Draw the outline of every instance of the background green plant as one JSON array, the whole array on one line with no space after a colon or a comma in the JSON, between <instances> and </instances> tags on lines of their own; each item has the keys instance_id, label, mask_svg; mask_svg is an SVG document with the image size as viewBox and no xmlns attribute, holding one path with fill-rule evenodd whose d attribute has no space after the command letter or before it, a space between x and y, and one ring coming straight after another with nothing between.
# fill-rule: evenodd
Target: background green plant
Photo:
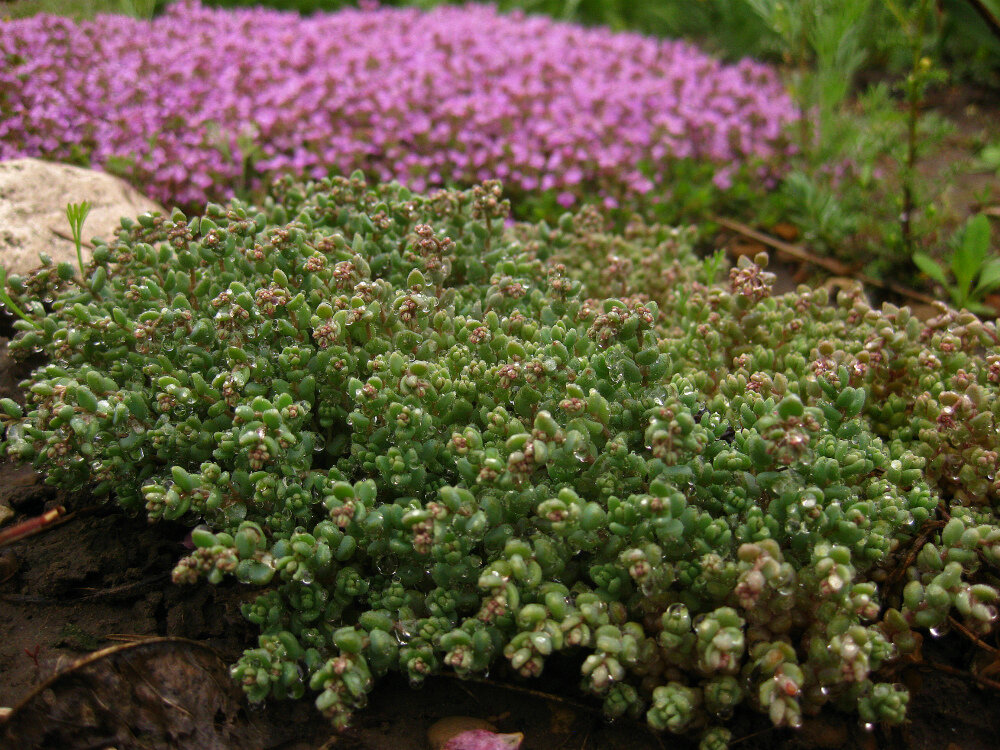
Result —
<instances>
[{"instance_id":1,"label":"background green plant","mask_svg":"<svg viewBox=\"0 0 1000 750\"><path fill-rule=\"evenodd\" d=\"M945 262L939 262L927 254L917 251L912 258L921 270L944 287L956 308L965 308L981 313L991 311L982 302L984 296L1000 286L1000 255L991 252L991 235L989 222L985 214L978 214L968 220L961 231L952 238L952 250Z\"/></svg>"},{"instance_id":2,"label":"background green plant","mask_svg":"<svg viewBox=\"0 0 1000 750\"><path fill-rule=\"evenodd\" d=\"M90 18L99 13L117 13L139 18L150 18L169 4L169 0L13 0L13 2L0 3L0 18L21 18L43 13L53 14L76 18Z\"/></svg>"}]
</instances>

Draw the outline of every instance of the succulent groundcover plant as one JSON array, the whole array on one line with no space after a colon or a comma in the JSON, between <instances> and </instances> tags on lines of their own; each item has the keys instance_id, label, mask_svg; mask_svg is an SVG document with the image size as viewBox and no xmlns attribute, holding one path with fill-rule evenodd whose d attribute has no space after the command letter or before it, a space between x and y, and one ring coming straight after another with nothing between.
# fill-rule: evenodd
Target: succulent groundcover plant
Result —
<instances>
[{"instance_id":1,"label":"succulent groundcover plant","mask_svg":"<svg viewBox=\"0 0 1000 750\"><path fill-rule=\"evenodd\" d=\"M45 470L51 484L108 495L128 511L191 523L195 548L173 571L177 584L233 577L262 591L243 611L262 633L232 670L252 701L315 695L316 706L340 728L364 704L377 676L398 669L416 684L440 670L476 676L501 659L526 678L538 675L555 652L578 656L582 688L601 698L608 717L644 715L653 728L701 735L705 749L728 745L727 718L745 701L789 728L830 703L869 723L904 721L908 692L891 680L892 665L918 648L922 632L955 622L982 636L995 628L1000 529L996 516L1000 357L996 325L948 310L926 324L891 306L873 310L859 294L809 289L775 297L763 257L742 261L717 281L718 263L696 259L686 230L634 224L622 235L608 234L593 209L565 216L554 226L509 223L498 183L422 196L396 184L372 187L358 174L304 185L281 181L263 207L210 205L201 217L143 215L97 249L83 280L65 263L9 280L9 293L24 313L12 353L46 352L49 360L26 381L27 405L4 400L7 454Z\"/></svg>"},{"instance_id":2,"label":"succulent groundcover plant","mask_svg":"<svg viewBox=\"0 0 1000 750\"><path fill-rule=\"evenodd\" d=\"M778 159L788 148L782 129L797 113L773 68L749 61L726 66L687 43L581 27L523 14L500 15L490 6L440 7L430 12L398 8L352 9L306 18L270 10L219 10L184 1L170 4L163 16L148 21L107 14L85 22L44 15L0 24L0 160L27 156L80 162L119 173L150 196L173 205L205 206L205 201L227 199L236 184L251 189L268 175L292 173L318 177L360 169L383 180L400 179L414 189L502 177L510 189L533 193L542 190L564 205L595 195L610 205L649 193L682 160L715 165L716 182L726 187L737 171Z\"/></svg>"}]
</instances>

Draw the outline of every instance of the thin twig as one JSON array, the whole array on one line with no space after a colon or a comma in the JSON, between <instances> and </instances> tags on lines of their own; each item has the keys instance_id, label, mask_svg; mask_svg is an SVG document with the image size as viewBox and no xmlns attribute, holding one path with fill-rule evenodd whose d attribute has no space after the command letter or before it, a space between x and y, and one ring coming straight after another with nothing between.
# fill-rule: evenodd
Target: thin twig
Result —
<instances>
[{"instance_id":1,"label":"thin twig","mask_svg":"<svg viewBox=\"0 0 1000 750\"><path fill-rule=\"evenodd\" d=\"M133 597L154 588L169 577L169 573L165 572L146 579L105 589L78 589L67 593L58 598L21 594L0 594L0 601L22 604L57 605L64 605L71 602Z\"/></svg>"},{"instance_id":2,"label":"thin twig","mask_svg":"<svg viewBox=\"0 0 1000 750\"><path fill-rule=\"evenodd\" d=\"M936 298L892 282L888 282L860 273L852 272L839 261L814 255L801 247L784 241L754 229L746 224L722 217L715 216L710 219L726 228L762 243L798 260L816 265L838 276L849 276L865 284L888 290L900 295L925 304L934 304L940 302Z\"/></svg>"},{"instance_id":3,"label":"thin twig","mask_svg":"<svg viewBox=\"0 0 1000 750\"><path fill-rule=\"evenodd\" d=\"M41 605L55 605L65 603L60 600L42 596L22 594L15 594L0 594L0 601L16 604Z\"/></svg>"},{"instance_id":4,"label":"thin twig","mask_svg":"<svg viewBox=\"0 0 1000 750\"><path fill-rule=\"evenodd\" d=\"M948 616L949 623L963 634L979 647L995 656L1000 654L1000 650L984 642L963 624L952 616Z\"/></svg>"},{"instance_id":5,"label":"thin twig","mask_svg":"<svg viewBox=\"0 0 1000 750\"><path fill-rule=\"evenodd\" d=\"M929 521L925 526L924 530L916 537L904 562L897 567L888 577L887 583L891 585L899 581L903 576L908 568L912 565L920 551L929 538L935 531L944 527L946 523L942 521Z\"/></svg>"},{"instance_id":6,"label":"thin twig","mask_svg":"<svg viewBox=\"0 0 1000 750\"><path fill-rule=\"evenodd\" d=\"M85 600L91 600L120 597L140 593L153 587L164 580L169 577L170 573L164 572L148 578L104 589L90 589L88 593L83 594L81 598ZM88 589L81 589L81 591L88 591Z\"/></svg>"},{"instance_id":7,"label":"thin twig","mask_svg":"<svg viewBox=\"0 0 1000 750\"><path fill-rule=\"evenodd\" d=\"M929 661L924 661L914 666L921 667L926 667L965 679L974 681L989 688L1000 691L1000 682L995 681L988 678L982 677L971 672L964 671L947 665Z\"/></svg>"},{"instance_id":8,"label":"thin twig","mask_svg":"<svg viewBox=\"0 0 1000 750\"><path fill-rule=\"evenodd\" d=\"M759 231L743 223L722 217L714 216L711 220L731 230L750 238L771 246L778 250L799 260L817 265L839 276L851 276L851 269L846 265L835 259L814 255L803 248Z\"/></svg>"},{"instance_id":9,"label":"thin twig","mask_svg":"<svg viewBox=\"0 0 1000 750\"><path fill-rule=\"evenodd\" d=\"M162 637L158 635L138 634L108 634L101 637L104 640L127 643L140 642Z\"/></svg>"},{"instance_id":10,"label":"thin twig","mask_svg":"<svg viewBox=\"0 0 1000 750\"><path fill-rule=\"evenodd\" d=\"M498 682L483 678L469 677L464 679L449 673L443 673L439 676L464 682L485 685L491 687L518 692L538 698L564 704L585 712L592 712L594 707L557 695L509 683Z\"/></svg>"},{"instance_id":11,"label":"thin twig","mask_svg":"<svg viewBox=\"0 0 1000 750\"><path fill-rule=\"evenodd\" d=\"M64 506L59 506L38 516L22 522L0 532L0 547L34 535L71 519L76 514L72 513L66 515Z\"/></svg>"},{"instance_id":12,"label":"thin twig","mask_svg":"<svg viewBox=\"0 0 1000 750\"><path fill-rule=\"evenodd\" d=\"M457 683L457 687L467 694L474 702L478 704L482 707L482 703L472 690L471 691L468 687L460 683Z\"/></svg>"},{"instance_id":13,"label":"thin twig","mask_svg":"<svg viewBox=\"0 0 1000 750\"><path fill-rule=\"evenodd\" d=\"M65 233L60 230L54 228L50 228L50 231L57 236L61 238L71 242L75 242L74 238L70 235ZM82 246L92 250L94 249L94 245L88 241L84 240L81 240L81 244Z\"/></svg>"},{"instance_id":14,"label":"thin twig","mask_svg":"<svg viewBox=\"0 0 1000 750\"><path fill-rule=\"evenodd\" d=\"M773 732L777 727L771 726L741 737L731 740L729 744L732 745L757 737L767 733Z\"/></svg>"}]
</instances>

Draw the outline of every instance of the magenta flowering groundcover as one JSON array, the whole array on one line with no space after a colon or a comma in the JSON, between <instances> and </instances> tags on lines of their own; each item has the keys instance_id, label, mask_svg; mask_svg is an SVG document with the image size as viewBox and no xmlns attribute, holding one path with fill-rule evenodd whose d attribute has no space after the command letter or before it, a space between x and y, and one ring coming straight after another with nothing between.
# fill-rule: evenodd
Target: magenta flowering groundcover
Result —
<instances>
[{"instance_id":1,"label":"magenta flowering groundcover","mask_svg":"<svg viewBox=\"0 0 1000 750\"><path fill-rule=\"evenodd\" d=\"M693 159L717 164L716 183L724 188L734 170L751 162L772 162L788 150L783 128L797 113L773 69L751 61L726 66L687 43L586 28L522 14L502 15L489 6L443 6L431 11L391 8L349 10L306 18L270 10L220 10L180 1L154 21L107 15L82 23L47 15L0 23L0 160L26 156L85 162L121 173L152 197L172 204L193 205L229 197L249 173L253 188L272 176L289 172L317 177L361 169L379 180L398 179L417 190L448 183L467 184L498 176L514 192L552 191L563 206L586 194L601 196L609 206L651 191L677 160Z\"/></svg>"}]
</instances>

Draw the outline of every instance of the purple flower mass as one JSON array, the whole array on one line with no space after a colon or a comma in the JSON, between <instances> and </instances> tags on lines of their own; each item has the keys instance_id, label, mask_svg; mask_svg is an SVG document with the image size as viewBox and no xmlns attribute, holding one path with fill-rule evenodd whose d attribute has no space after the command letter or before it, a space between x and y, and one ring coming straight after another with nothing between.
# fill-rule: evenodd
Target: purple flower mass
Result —
<instances>
[{"instance_id":1,"label":"purple flower mass","mask_svg":"<svg viewBox=\"0 0 1000 750\"><path fill-rule=\"evenodd\" d=\"M389 8L344 11L306 18L270 10L220 10L180 1L153 21L106 15L82 23L47 15L0 23L0 160L27 156L70 161L88 159L91 166L116 170L158 200L189 206L227 197L242 183L245 162L251 164L254 182L288 172L318 176L361 169L380 180L398 179L416 190L448 183L466 184L497 177L515 191L552 191L562 205L572 205L584 192L602 196L609 206L652 190L681 158L717 164L716 183L723 188L734 169L753 160L772 160L788 151L783 129L797 112L772 69L749 60L726 66L687 43L581 27L523 14L500 15L489 6L443 6L431 11Z\"/></svg>"}]
</instances>

